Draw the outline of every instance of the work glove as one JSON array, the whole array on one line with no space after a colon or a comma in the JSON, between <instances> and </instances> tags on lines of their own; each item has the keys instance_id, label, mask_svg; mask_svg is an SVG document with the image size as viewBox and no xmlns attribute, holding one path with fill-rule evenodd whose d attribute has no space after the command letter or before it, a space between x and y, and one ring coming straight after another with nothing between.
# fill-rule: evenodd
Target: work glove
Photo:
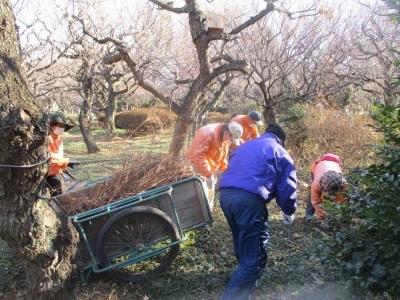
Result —
<instances>
[{"instance_id":1,"label":"work glove","mask_svg":"<svg viewBox=\"0 0 400 300\"><path fill-rule=\"evenodd\" d=\"M284 213L282 213L283 219L283 223L286 225L291 225L293 223L294 219L294 214L290 215L288 215Z\"/></svg>"},{"instance_id":2,"label":"work glove","mask_svg":"<svg viewBox=\"0 0 400 300\"><path fill-rule=\"evenodd\" d=\"M69 167L73 169L75 168L73 167L81 164L79 162L69 161L67 165L67 167Z\"/></svg>"},{"instance_id":3,"label":"work glove","mask_svg":"<svg viewBox=\"0 0 400 300\"><path fill-rule=\"evenodd\" d=\"M212 174L211 176L206 178L206 184L209 189L213 188L214 182L214 178Z\"/></svg>"}]
</instances>

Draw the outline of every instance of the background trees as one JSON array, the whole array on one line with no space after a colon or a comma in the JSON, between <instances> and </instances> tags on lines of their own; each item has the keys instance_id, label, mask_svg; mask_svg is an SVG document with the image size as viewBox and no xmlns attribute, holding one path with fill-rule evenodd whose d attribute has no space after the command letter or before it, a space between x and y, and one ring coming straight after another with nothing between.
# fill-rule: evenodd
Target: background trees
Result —
<instances>
[{"instance_id":1,"label":"background trees","mask_svg":"<svg viewBox=\"0 0 400 300\"><path fill-rule=\"evenodd\" d=\"M128 6L117 0L102 1L93 0L84 2L61 2L53 6L54 14L53 19L43 19L37 7L29 24L21 18L21 32L32 89L38 91L37 98L50 110L65 109L71 116L80 112L82 133L87 141L89 152L97 151L89 129L100 111L106 112L106 125L111 137L115 136L113 121L113 111L123 108L147 104L157 99L178 115L171 152L180 152L191 126L194 131L210 110L223 106L242 105L246 107L262 107L267 122L276 120L276 113L282 114L292 103L305 102L311 105L321 102L328 106L338 106L353 111L368 108L373 100L392 104L397 102L396 88L390 79L396 69L393 64L399 54L391 50L399 45L396 26L382 12L378 15L369 7L356 2L316 2L292 3L273 0L249 3L244 6L234 3L197 0L168 3L160 1L140 1ZM208 35L205 25L207 10L217 13L225 18L224 33ZM82 77L83 66L91 63L92 80L91 93L75 80ZM31 6L21 5L16 15L26 16L26 9L32 10ZM116 75L107 74L111 64ZM102 44L96 46L93 38ZM83 27L87 35L82 34Z\"/></svg>"}]
</instances>

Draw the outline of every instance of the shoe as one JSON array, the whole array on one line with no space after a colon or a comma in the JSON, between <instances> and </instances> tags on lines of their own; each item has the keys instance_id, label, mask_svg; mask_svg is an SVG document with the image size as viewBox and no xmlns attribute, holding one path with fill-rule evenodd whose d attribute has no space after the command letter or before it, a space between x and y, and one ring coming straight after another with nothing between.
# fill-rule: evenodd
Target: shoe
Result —
<instances>
[{"instance_id":1,"label":"shoe","mask_svg":"<svg viewBox=\"0 0 400 300\"><path fill-rule=\"evenodd\" d=\"M316 223L317 221L317 217L313 215L306 215L304 219L307 224L309 224Z\"/></svg>"}]
</instances>

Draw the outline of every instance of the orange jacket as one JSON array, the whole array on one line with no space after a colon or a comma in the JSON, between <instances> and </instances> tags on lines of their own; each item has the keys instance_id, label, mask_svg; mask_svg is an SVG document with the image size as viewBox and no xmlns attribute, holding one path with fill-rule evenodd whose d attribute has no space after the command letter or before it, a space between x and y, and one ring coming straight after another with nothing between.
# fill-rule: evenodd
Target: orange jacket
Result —
<instances>
[{"instance_id":1,"label":"orange jacket","mask_svg":"<svg viewBox=\"0 0 400 300\"><path fill-rule=\"evenodd\" d=\"M343 173L341 167L339 163L332 161L322 160L318 160L311 165L310 169L314 177L313 181L311 185L311 202L315 210L316 215L321 219L324 220L326 219L326 214L325 210L320 207L320 204L323 203L323 198L321 188L319 183L322 176L328 171L334 171L339 173ZM346 202L341 194L337 194L335 197L335 202L340 203Z\"/></svg>"},{"instance_id":2,"label":"orange jacket","mask_svg":"<svg viewBox=\"0 0 400 300\"><path fill-rule=\"evenodd\" d=\"M201 176L210 177L218 169L225 171L227 167L228 145L222 141L221 132L222 124L208 124L198 129L194 138L190 144L186 152L186 157L197 169Z\"/></svg>"},{"instance_id":3,"label":"orange jacket","mask_svg":"<svg viewBox=\"0 0 400 300\"><path fill-rule=\"evenodd\" d=\"M69 161L69 159L63 157L63 138L64 137L51 134L48 137L48 150L50 154L50 164L48 172L48 176L50 176L59 175L62 171L62 170L66 169Z\"/></svg>"},{"instance_id":4,"label":"orange jacket","mask_svg":"<svg viewBox=\"0 0 400 300\"><path fill-rule=\"evenodd\" d=\"M229 121L231 122L235 122L239 124L243 127L243 133L241 137L244 143L245 142L258 137L260 136L258 130L257 126L251 127L249 123L249 119L248 115L238 115L236 116Z\"/></svg>"}]
</instances>

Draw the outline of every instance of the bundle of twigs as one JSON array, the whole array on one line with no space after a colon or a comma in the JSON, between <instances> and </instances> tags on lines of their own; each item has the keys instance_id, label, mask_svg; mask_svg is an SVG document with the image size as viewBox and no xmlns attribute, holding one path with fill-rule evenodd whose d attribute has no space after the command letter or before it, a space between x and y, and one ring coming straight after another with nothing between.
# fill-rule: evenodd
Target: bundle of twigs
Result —
<instances>
[{"instance_id":1,"label":"bundle of twigs","mask_svg":"<svg viewBox=\"0 0 400 300\"><path fill-rule=\"evenodd\" d=\"M96 183L96 184L80 191L71 192L60 196L55 199L68 215L74 215L98 207L103 206L115 201L139 194L145 191L149 190L195 175L189 163L182 158L166 156L142 155L133 157L129 164L126 164L122 171L115 174L103 182Z\"/></svg>"}]
</instances>

